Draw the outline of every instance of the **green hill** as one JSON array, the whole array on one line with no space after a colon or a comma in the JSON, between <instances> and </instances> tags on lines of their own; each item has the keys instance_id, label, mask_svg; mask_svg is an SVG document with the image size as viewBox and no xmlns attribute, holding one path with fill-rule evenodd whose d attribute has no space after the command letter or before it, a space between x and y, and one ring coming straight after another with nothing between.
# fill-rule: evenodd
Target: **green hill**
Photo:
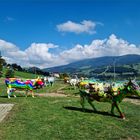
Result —
<instances>
[{"instance_id":1,"label":"green hill","mask_svg":"<svg viewBox=\"0 0 140 140\"><path fill-rule=\"evenodd\" d=\"M111 79L115 77L119 79L127 78L132 77L138 77L136 78L140 79L140 55L125 55L123 56L108 56L96 58L87 59L71 63L67 65L55 67L44 69L44 71L57 72L67 73L72 74L78 74L79 76L94 77L102 79Z\"/></svg>"},{"instance_id":2,"label":"green hill","mask_svg":"<svg viewBox=\"0 0 140 140\"><path fill-rule=\"evenodd\" d=\"M101 67L106 66L112 65L113 66L115 62L115 65L135 64L140 63L140 55L125 55L123 56L108 56L96 58L86 59L74 62L67 65L66 65L55 67L43 69L44 71L57 72L75 72L80 69L84 67L93 68Z\"/></svg>"},{"instance_id":3,"label":"green hill","mask_svg":"<svg viewBox=\"0 0 140 140\"><path fill-rule=\"evenodd\" d=\"M38 75L32 73L19 71L14 70L14 77L18 77L28 79L28 78L31 79L37 78ZM4 67L3 72L2 78L3 77L5 77L6 69Z\"/></svg>"}]
</instances>

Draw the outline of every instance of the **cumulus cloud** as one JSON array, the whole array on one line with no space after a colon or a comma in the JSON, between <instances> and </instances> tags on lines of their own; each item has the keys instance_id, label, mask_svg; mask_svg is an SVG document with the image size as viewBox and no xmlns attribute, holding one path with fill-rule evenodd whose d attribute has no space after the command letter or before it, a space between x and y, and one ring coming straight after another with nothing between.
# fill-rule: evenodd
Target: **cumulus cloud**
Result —
<instances>
[{"instance_id":1,"label":"cumulus cloud","mask_svg":"<svg viewBox=\"0 0 140 140\"><path fill-rule=\"evenodd\" d=\"M129 54L139 54L140 56L140 48L133 44L130 44L126 41L122 39L118 39L113 33L112 35L110 35L108 39L100 40L94 40L88 45L83 45L83 46L79 44L74 47L74 48L64 51L60 54L60 58L62 58L66 60L68 64L69 63L78 60L89 58L93 58L105 56L119 56Z\"/></svg>"},{"instance_id":2,"label":"cumulus cloud","mask_svg":"<svg viewBox=\"0 0 140 140\"><path fill-rule=\"evenodd\" d=\"M28 61L28 60L27 56L25 52L20 50L17 46L12 43L4 41L5 40L0 40L0 50L2 51L4 59L9 63L20 63L22 61L24 64L24 61ZM22 63L21 64L22 66Z\"/></svg>"},{"instance_id":3,"label":"cumulus cloud","mask_svg":"<svg viewBox=\"0 0 140 140\"><path fill-rule=\"evenodd\" d=\"M84 32L89 34L93 34L96 33L95 28L98 23L99 25L99 23L88 20L85 20L80 23L76 23L71 21L68 21L64 23L57 25L57 27L58 31L63 32L72 32L77 34L81 33L85 33Z\"/></svg>"},{"instance_id":4,"label":"cumulus cloud","mask_svg":"<svg viewBox=\"0 0 140 140\"><path fill-rule=\"evenodd\" d=\"M50 53L49 54L49 49L58 47L58 45L55 45L51 43L46 44L44 43L32 43L27 49L23 51L21 50L15 45L9 42L3 41L5 40L0 40L0 50L2 51L2 55L4 59L5 59L7 63L16 63L22 66L36 66L41 68L44 67L53 66L53 62L56 58L56 56Z\"/></svg>"},{"instance_id":5,"label":"cumulus cloud","mask_svg":"<svg viewBox=\"0 0 140 140\"><path fill-rule=\"evenodd\" d=\"M42 68L52 67L55 66L62 65L79 60L89 58L93 58L105 56L119 56L129 54L139 54L140 56L140 46L136 46L135 44L131 44L128 42L120 38L118 38L113 34L108 38L101 40L100 39L94 40L89 44L84 45L78 44L73 47L73 48L65 50L58 54L53 54L55 53L50 52L50 49L55 49L60 46L49 43L32 43L27 49L23 51L18 48L20 47L18 47L12 43L2 40L0 40L0 50L2 51L2 55L5 60L9 63L16 63L22 66L36 66Z\"/></svg>"},{"instance_id":6,"label":"cumulus cloud","mask_svg":"<svg viewBox=\"0 0 140 140\"><path fill-rule=\"evenodd\" d=\"M33 63L31 64L39 64L48 63L52 63L55 58L55 56L49 52L50 47L51 48L55 48L58 47L58 46L51 43L47 44L43 43L32 43L30 47L25 50L25 52L28 56L29 61Z\"/></svg>"}]
</instances>

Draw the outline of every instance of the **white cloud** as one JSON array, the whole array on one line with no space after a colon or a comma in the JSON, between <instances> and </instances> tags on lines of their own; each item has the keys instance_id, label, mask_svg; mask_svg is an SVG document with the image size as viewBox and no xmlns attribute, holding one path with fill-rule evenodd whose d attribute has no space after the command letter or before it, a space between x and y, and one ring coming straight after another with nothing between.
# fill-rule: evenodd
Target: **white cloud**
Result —
<instances>
[{"instance_id":1,"label":"white cloud","mask_svg":"<svg viewBox=\"0 0 140 140\"><path fill-rule=\"evenodd\" d=\"M57 27L58 31L63 32L72 32L77 34L81 33L85 33L84 32L89 34L93 34L96 33L95 28L98 23L99 25L99 23L88 20L85 20L80 23L76 23L71 21L68 21L64 23L57 25Z\"/></svg>"},{"instance_id":2,"label":"white cloud","mask_svg":"<svg viewBox=\"0 0 140 140\"><path fill-rule=\"evenodd\" d=\"M21 50L15 45L9 42L3 41L5 40L0 40L0 50L2 51L2 55L4 59L5 59L7 63L16 63L22 66L37 66L41 68L44 66L44 67L53 66L53 62L56 58L56 56L51 53L49 53L49 49L58 47L58 45L55 45L51 43L46 44L44 43L32 43L27 49L23 51Z\"/></svg>"},{"instance_id":3,"label":"white cloud","mask_svg":"<svg viewBox=\"0 0 140 140\"><path fill-rule=\"evenodd\" d=\"M3 41L5 40L0 40L0 49L2 53L3 58L8 62L6 63L16 63L22 66L36 66L42 68L52 67L55 66L62 65L79 60L89 58L94 58L104 56L117 56L129 54L139 54L140 56L140 47L136 46L135 44L131 44L128 42L120 38L118 38L113 34L109 36L109 38L101 40L100 39L96 40L93 40L90 44L84 45L83 46L79 44L75 45L73 48L65 50L58 54L51 53L49 50L54 49L59 46L51 43L32 43L27 49L23 51L21 50L15 45L9 42Z\"/></svg>"},{"instance_id":4,"label":"white cloud","mask_svg":"<svg viewBox=\"0 0 140 140\"><path fill-rule=\"evenodd\" d=\"M79 60L89 58L93 58L105 56L117 56L129 54L139 54L140 56L140 48L133 44L130 44L126 41L122 39L118 39L113 33L108 39L100 40L93 40L91 44L82 46L83 45L77 45L73 48L69 50L64 51L60 54L60 58L66 59L64 60L68 62L67 63L77 60Z\"/></svg>"},{"instance_id":5,"label":"white cloud","mask_svg":"<svg viewBox=\"0 0 140 140\"><path fill-rule=\"evenodd\" d=\"M5 40L0 40L0 49L3 50L11 50L15 51L19 49L13 44L9 42L3 41Z\"/></svg>"},{"instance_id":6,"label":"white cloud","mask_svg":"<svg viewBox=\"0 0 140 140\"><path fill-rule=\"evenodd\" d=\"M25 50L25 52L28 56L29 60L29 62L32 62L32 64L38 64L49 63L53 62L53 61L55 58L55 56L49 52L50 47L51 48L55 48L59 46L49 43L50 44L40 43L32 43L30 47Z\"/></svg>"},{"instance_id":7,"label":"white cloud","mask_svg":"<svg viewBox=\"0 0 140 140\"><path fill-rule=\"evenodd\" d=\"M26 53L23 51L19 50L19 48L15 45L9 42L3 41L5 40L0 40L0 49L2 52L2 54L5 60L9 63L21 63L21 65L25 63L24 62L28 60ZM21 62L22 60L22 64Z\"/></svg>"}]
</instances>

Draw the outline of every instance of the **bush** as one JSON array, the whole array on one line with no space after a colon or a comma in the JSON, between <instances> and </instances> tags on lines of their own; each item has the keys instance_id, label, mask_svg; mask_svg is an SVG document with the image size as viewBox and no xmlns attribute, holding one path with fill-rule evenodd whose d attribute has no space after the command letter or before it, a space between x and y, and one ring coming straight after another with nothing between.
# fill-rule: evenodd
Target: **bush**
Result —
<instances>
[{"instance_id":1,"label":"bush","mask_svg":"<svg viewBox=\"0 0 140 140\"><path fill-rule=\"evenodd\" d=\"M7 68L5 75L6 78L14 77L14 70L11 68Z\"/></svg>"}]
</instances>

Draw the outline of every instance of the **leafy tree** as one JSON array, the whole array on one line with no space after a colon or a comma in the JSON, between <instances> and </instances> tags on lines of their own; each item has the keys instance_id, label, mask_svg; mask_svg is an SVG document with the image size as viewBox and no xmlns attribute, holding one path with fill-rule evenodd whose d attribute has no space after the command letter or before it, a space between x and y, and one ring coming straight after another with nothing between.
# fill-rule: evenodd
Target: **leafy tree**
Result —
<instances>
[{"instance_id":1,"label":"leafy tree","mask_svg":"<svg viewBox=\"0 0 140 140\"><path fill-rule=\"evenodd\" d=\"M45 76L50 76L50 73L48 72L43 72L41 73Z\"/></svg>"},{"instance_id":2,"label":"leafy tree","mask_svg":"<svg viewBox=\"0 0 140 140\"><path fill-rule=\"evenodd\" d=\"M8 78L14 77L14 69L11 67L7 67L6 74L5 72L5 77Z\"/></svg>"},{"instance_id":3,"label":"leafy tree","mask_svg":"<svg viewBox=\"0 0 140 140\"><path fill-rule=\"evenodd\" d=\"M0 56L0 77L2 77L2 73L3 74L2 72L4 63L5 64L6 63L4 59Z\"/></svg>"},{"instance_id":4,"label":"leafy tree","mask_svg":"<svg viewBox=\"0 0 140 140\"><path fill-rule=\"evenodd\" d=\"M21 66L16 64L15 62L14 64L10 65L12 66L14 70L23 71Z\"/></svg>"},{"instance_id":5,"label":"leafy tree","mask_svg":"<svg viewBox=\"0 0 140 140\"><path fill-rule=\"evenodd\" d=\"M61 73L60 75L60 79L64 79L65 77L69 77L69 74L67 73Z\"/></svg>"}]
</instances>

